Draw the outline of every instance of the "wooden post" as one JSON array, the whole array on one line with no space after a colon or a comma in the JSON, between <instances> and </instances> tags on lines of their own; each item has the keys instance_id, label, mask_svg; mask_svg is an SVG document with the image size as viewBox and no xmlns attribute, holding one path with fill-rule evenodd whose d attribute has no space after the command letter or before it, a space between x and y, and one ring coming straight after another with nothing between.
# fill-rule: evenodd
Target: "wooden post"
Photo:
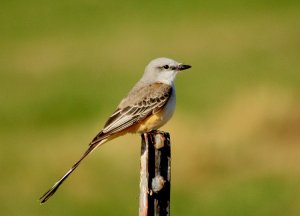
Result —
<instances>
[{"instance_id":1,"label":"wooden post","mask_svg":"<svg viewBox=\"0 0 300 216\"><path fill-rule=\"evenodd\" d=\"M170 216L170 183L171 165L170 142L170 138L169 133L160 131L150 131L152 132L145 133L141 135L142 140L141 153L140 187L139 214L139 216Z\"/></svg>"}]
</instances>

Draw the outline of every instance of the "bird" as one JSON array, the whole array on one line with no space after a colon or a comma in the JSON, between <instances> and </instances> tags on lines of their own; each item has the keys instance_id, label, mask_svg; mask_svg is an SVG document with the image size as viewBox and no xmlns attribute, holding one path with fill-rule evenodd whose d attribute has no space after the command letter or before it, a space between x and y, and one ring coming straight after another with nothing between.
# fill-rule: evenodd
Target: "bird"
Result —
<instances>
[{"instance_id":1,"label":"bird","mask_svg":"<svg viewBox=\"0 0 300 216\"><path fill-rule=\"evenodd\" d=\"M76 163L45 193L39 199L41 204L45 203L57 190L62 184L87 156L100 146L109 141L127 133L144 133L159 129L162 126L171 118L174 112L176 103L176 95L174 81L178 72L191 68L191 66L186 64L181 63L169 58L162 57L152 60L145 68L144 73L141 78L133 87L129 92L127 96L122 99L117 108L108 119L104 125L103 129L95 136L89 144L88 148Z\"/></svg>"}]
</instances>

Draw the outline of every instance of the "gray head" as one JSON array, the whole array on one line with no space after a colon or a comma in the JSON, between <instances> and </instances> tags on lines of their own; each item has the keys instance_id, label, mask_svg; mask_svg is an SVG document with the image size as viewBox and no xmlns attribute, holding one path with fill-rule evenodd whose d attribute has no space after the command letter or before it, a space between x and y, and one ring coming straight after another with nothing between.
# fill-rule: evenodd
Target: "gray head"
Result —
<instances>
[{"instance_id":1,"label":"gray head","mask_svg":"<svg viewBox=\"0 0 300 216\"><path fill-rule=\"evenodd\" d=\"M191 68L191 66L176 62L176 61L171 59L162 57L163 58L158 58L153 60L146 66L144 74L142 78L142 81L147 82L160 82L172 85L178 72L186 69Z\"/></svg>"}]
</instances>

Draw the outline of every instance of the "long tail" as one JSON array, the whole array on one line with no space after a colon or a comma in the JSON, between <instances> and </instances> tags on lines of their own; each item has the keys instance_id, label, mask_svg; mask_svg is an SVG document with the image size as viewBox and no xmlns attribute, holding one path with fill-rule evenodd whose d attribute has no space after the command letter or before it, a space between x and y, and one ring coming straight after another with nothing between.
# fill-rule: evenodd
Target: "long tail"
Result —
<instances>
[{"instance_id":1,"label":"long tail","mask_svg":"<svg viewBox=\"0 0 300 216\"><path fill-rule=\"evenodd\" d=\"M94 150L99 146L103 144L108 140L106 139L99 140L99 138L96 142L92 142L89 147L79 160L66 172L64 176L59 179L46 193L40 197L40 203L42 204L46 202L57 190L67 178L79 165L83 159L84 159Z\"/></svg>"}]
</instances>

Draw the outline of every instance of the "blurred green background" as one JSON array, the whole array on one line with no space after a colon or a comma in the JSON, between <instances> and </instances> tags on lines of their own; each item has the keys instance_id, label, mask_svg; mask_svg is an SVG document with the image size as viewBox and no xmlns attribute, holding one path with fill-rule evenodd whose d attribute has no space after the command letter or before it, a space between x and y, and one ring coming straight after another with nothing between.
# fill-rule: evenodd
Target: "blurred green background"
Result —
<instances>
[{"instance_id":1,"label":"blurred green background","mask_svg":"<svg viewBox=\"0 0 300 216\"><path fill-rule=\"evenodd\" d=\"M164 56L192 65L192 69L177 76L177 109L173 118L163 129L171 132L172 148L172 184L171 215L227 215L231 216L270 215L300 215L300 46L300 1L285 0L178 1L100 1L90 0L60 1L13 0L1 1L0 12L0 148L1 175L0 180L0 214L9 216L20 215L138 215L140 137L136 135L127 135L104 146L88 158L50 201L41 207L37 200L80 156L122 98L140 77L146 64L153 58Z\"/></svg>"}]
</instances>

